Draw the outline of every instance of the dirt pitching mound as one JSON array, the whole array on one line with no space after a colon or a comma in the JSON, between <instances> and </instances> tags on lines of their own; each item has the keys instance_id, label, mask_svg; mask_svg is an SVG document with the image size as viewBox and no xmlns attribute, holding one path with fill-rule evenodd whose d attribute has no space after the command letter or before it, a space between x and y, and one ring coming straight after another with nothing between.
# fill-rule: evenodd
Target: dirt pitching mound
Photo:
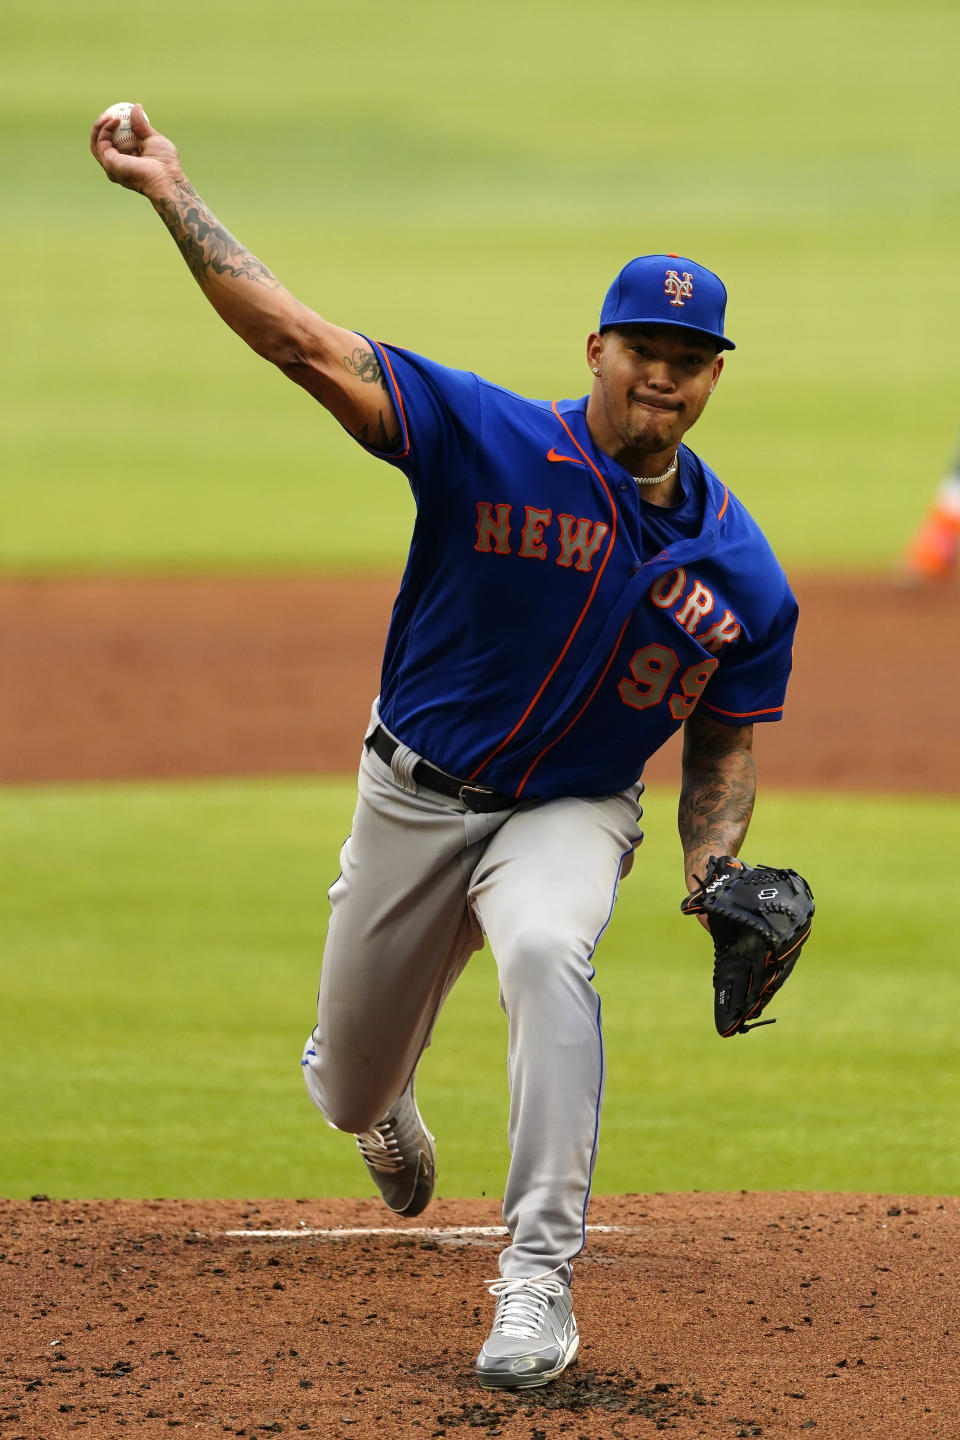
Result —
<instances>
[{"instance_id":1,"label":"dirt pitching mound","mask_svg":"<svg viewBox=\"0 0 960 1440\"><path fill-rule=\"evenodd\" d=\"M6 1440L170 1434L172 1430L254 1437L304 1433L340 1439L499 1436L536 1440L631 1437L827 1437L831 1440L955 1440L958 1430L960 1200L821 1194L738 1194L597 1197L586 1252L576 1263L574 1295L582 1339L579 1361L549 1387L509 1396L482 1391L471 1373L493 1311L483 1282L494 1275L502 1237L462 1228L499 1225L496 1202L440 1201L415 1222L398 1222L375 1201L145 1202L1 1202L0 1317L3 1356L0 1431Z\"/></svg>"}]
</instances>

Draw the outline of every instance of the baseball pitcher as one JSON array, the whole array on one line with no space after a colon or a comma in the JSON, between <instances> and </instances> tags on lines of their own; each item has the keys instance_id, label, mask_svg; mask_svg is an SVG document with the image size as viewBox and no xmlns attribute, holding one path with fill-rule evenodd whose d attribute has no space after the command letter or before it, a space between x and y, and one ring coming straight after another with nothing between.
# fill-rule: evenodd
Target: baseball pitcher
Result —
<instances>
[{"instance_id":1,"label":"baseball pitcher","mask_svg":"<svg viewBox=\"0 0 960 1440\"><path fill-rule=\"evenodd\" d=\"M611 283L586 349L589 392L578 399L539 401L326 320L299 301L216 220L184 175L175 147L133 107L134 153L113 143L118 117L104 113L92 127L91 150L109 178L150 200L212 307L243 340L321 403L362 446L403 475L417 503L412 540L387 639L380 688L361 749L356 813L333 887L316 1022L301 1058L308 1095L332 1126L350 1133L387 1206L403 1216L421 1213L435 1188L435 1146L414 1101L415 1072L444 999L485 935L495 957L508 1031L510 1159L502 1213L510 1236L491 1288L496 1314L475 1366L482 1386L516 1389L548 1383L574 1359L579 1343L570 1290L573 1260L582 1249L606 1073L599 997L594 982L597 947L641 839L641 776L648 757L684 727L679 819L689 912L710 928L716 947L715 1018L722 1035L742 1034L792 968L813 914L809 890L796 874L737 862L754 803L753 725L781 718L798 607L767 541L741 503L683 440L714 393L733 343L724 332L726 292L717 275L687 257L658 254L631 259Z\"/></svg>"}]
</instances>

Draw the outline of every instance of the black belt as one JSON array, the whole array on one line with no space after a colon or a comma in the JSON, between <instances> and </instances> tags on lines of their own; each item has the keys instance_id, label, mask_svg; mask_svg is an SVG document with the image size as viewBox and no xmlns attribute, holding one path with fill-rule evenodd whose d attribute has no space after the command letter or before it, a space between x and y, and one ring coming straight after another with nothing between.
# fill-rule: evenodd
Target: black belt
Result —
<instances>
[{"instance_id":1,"label":"black belt","mask_svg":"<svg viewBox=\"0 0 960 1440\"><path fill-rule=\"evenodd\" d=\"M516 806L521 803L517 799L495 791L487 787L478 786L449 775L420 758L413 768L412 777L418 784L443 796L461 801L473 813L491 813ZM390 764L399 744L379 725L365 741L366 748L371 748L385 763Z\"/></svg>"}]
</instances>

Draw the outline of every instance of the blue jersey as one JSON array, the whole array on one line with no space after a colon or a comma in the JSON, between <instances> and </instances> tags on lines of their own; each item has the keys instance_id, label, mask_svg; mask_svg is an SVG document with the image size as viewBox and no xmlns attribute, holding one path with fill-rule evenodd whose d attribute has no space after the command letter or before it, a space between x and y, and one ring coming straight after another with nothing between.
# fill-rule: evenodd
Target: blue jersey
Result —
<instances>
[{"instance_id":1,"label":"blue jersey","mask_svg":"<svg viewBox=\"0 0 960 1440\"><path fill-rule=\"evenodd\" d=\"M733 725L780 718L790 666L797 605L768 543L747 511L686 445L678 453L683 502L669 511L644 501L631 474L593 444L586 422L586 398L551 403L527 399L466 372L449 369L407 351L377 344L375 348L401 424L401 444L395 452L372 451L404 472L418 507L411 546L387 639L379 701L382 721L397 738L446 772L521 798L611 794L635 783L648 759L700 705L713 719Z\"/></svg>"}]
</instances>

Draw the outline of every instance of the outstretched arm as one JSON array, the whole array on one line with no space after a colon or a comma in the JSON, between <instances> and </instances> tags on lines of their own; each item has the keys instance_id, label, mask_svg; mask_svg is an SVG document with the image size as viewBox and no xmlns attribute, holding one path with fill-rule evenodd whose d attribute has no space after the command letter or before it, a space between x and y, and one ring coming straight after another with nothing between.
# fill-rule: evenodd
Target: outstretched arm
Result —
<instances>
[{"instance_id":1,"label":"outstretched arm","mask_svg":"<svg viewBox=\"0 0 960 1440\"><path fill-rule=\"evenodd\" d=\"M756 790L756 770L752 751L753 725L733 727L718 723L695 711L685 725L678 824L684 855L685 876L688 890L697 888L697 874L702 878L709 855L737 855L747 832L753 809Z\"/></svg>"},{"instance_id":2,"label":"outstretched arm","mask_svg":"<svg viewBox=\"0 0 960 1440\"><path fill-rule=\"evenodd\" d=\"M117 151L112 138L119 121L103 113L92 127L91 151L111 181L147 196L162 219L196 280L216 312L249 346L310 393L362 442L389 452L400 444L401 429L380 365L369 344L357 334L324 320L288 292L271 272L218 222L184 175L175 145L149 125L141 106L135 107L130 120L141 147L138 155Z\"/></svg>"}]
</instances>

